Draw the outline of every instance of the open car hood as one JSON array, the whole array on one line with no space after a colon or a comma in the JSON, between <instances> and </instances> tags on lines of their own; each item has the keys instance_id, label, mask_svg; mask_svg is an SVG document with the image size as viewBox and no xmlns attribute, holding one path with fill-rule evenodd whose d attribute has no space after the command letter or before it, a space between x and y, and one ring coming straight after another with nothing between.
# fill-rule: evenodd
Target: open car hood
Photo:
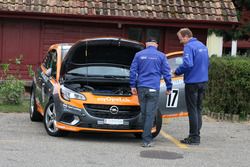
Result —
<instances>
[{"instance_id":1,"label":"open car hood","mask_svg":"<svg viewBox=\"0 0 250 167\"><path fill-rule=\"evenodd\" d=\"M137 52L143 49L144 49L144 45L138 42L119 38L92 38L94 39L89 39L81 40L75 43L70 49L65 57L62 62L61 71L61 75L62 75L75 68L91 63L102 63L117 64L121 65L130 66L134 57L136 53Z\"/></svg>"}]
</instances>

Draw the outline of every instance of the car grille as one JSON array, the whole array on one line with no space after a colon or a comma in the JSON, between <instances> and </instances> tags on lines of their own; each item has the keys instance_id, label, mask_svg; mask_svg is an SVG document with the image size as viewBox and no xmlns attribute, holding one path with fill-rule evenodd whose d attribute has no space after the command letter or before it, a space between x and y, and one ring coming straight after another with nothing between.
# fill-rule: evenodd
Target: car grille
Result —
<instances>
[{"instance_id":1,"label":"car grille","mask_svg":"<svg viewBox=\"0 0 250 167\"><path fill-rule=\"evenodd\" d=\"M140 107L138 106L121 106L117 105L116 107L118 107L119 111L117 114L112 114L110 111L110 107L112 107L112 105L107 105L89 104L84 104L84 106L87 112L92 116L100 118L104 118L119 119L128 119L133 118L139 115L140 113Z\"/></svg>"}]
</instances>

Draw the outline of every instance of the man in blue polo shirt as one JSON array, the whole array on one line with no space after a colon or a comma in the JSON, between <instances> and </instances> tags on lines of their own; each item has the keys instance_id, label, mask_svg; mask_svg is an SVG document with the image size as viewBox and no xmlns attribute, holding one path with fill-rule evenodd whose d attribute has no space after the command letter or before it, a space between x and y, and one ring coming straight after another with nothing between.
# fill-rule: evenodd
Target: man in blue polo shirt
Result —
<instances>
[{"instance_id":1,"label":"man in blue polo shirt","mask_svg":"<svg viewBox=\"0 0 250 167\"><path fill-rule=\"evenodd\" d=\"M174 72L175 75L179 75L184 74L185 90L185 96L186 102L189 118L189 136L183 140L179 141L182 143L189 144L193 144L197 145L200 144L200 131L202 124L202 100L205 92L206 84L208 81L208 75L209 61L208 50L206 46L195 38L193 38L193 35L190 29L186 28L183 28L178 31L177 35L180 41L180 43L184 45L183 62Z\"/></svg>"},{"instance_id":2,"label":"man in blue polo shirt","mask_svg":"<svg viewBox=\"0 0 250 167\"><path fill-rule=\"evenodd\" d=\"M163 75L167 88L166 91L167 96L171 93L172 87L170 68L167 61L165 54L157 50L158 44L155 38L151 37L146 41L146 49L143 50L137 53L136 54L131 65L130 72L130 80L131 92L134 94L138 94L142 117L142 121L144 126L142 136L143 142L142 147L152 147L152 136L151 131L156 111L157 111L159 95L160 84L160 80Z\"/></svg>"}]
</instances>

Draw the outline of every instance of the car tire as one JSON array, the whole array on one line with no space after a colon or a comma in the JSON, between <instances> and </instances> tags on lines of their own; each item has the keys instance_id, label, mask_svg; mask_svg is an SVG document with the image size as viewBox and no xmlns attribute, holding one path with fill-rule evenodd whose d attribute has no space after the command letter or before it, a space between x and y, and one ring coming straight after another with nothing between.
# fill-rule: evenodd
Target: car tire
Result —
<instances>
[{"instance_id":1,"label":"car tire","mask_svg":"<svg viewBox=\"0 0 250 167\"><path fill-rule=\"evenodd\" d=\"M159 133L161 129L162 125L162 119L161 112L158 110L156 114L153 127L156 127L156 132L152 133L152 136L153 138L157 136ZM142 137L142 133L134 133L134 136L139 139L143 138Z\"/></svg>"},{"instance_id":2,"label":"car tire","mask_svg":"<svg viewBox=\"0 0 250 167\"><path fill-rule=\"evenodd\" d=\"M160 111L158 110L156 114L155 120L154 123L154 127L156 127L156 132L152 133L153 138L157 136L160 132L162 125L162 116Z\"/></svg>"},{"instance_id":3,"label":"car tire","mask_svg":"<svg viewBox=\"0 0 250 167\"><path fill-rule=\"evenodd\" d=\"M29 112L30 116L30 120L34 122L40 122L42 121L42 117L40 113L37 111L37 106L35 96L35 90L33 89L31 90L30 101L30 107Z\"/></svg>"},{"instance_id":4,"label":"car tire","mask_svg":"<svg viewBox=\"0 0 250 167\"><path fill-rule=\"evenodd\" d=\"M63 131L59 129L55 126L56 121L56 117L55 104L51 99L45 108L44 117L44 125L47 133L51 136L58 137L67 135L68 132L67 131Z\"/></svg>"}]
</instances>

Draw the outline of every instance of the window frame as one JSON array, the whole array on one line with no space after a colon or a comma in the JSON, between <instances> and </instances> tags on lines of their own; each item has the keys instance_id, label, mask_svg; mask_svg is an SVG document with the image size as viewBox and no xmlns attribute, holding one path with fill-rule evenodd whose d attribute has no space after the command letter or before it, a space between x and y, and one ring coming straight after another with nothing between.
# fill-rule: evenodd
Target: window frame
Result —
<instances>
[{"instance_id":1,"label":"window frame","mask_svg":"<svg viewBox=\"0 0 250 167\"><path fill-rule=\"evenodd\" d=\"M142 30L141 35L142 33L141 41L138 42L145 43L147 38L147 33L150 29L153 30L158 30L159 32L160 41L159 39L159 45L158 49L163 52L165 47L164 45L165 39L165 32L163 28L155 27L145 27L147 28L140 26L129 26L125 28L125 36L127 39L134 40L130 38L129 37L129 29L140 29Z\"/></svg>"}]
</instances>

